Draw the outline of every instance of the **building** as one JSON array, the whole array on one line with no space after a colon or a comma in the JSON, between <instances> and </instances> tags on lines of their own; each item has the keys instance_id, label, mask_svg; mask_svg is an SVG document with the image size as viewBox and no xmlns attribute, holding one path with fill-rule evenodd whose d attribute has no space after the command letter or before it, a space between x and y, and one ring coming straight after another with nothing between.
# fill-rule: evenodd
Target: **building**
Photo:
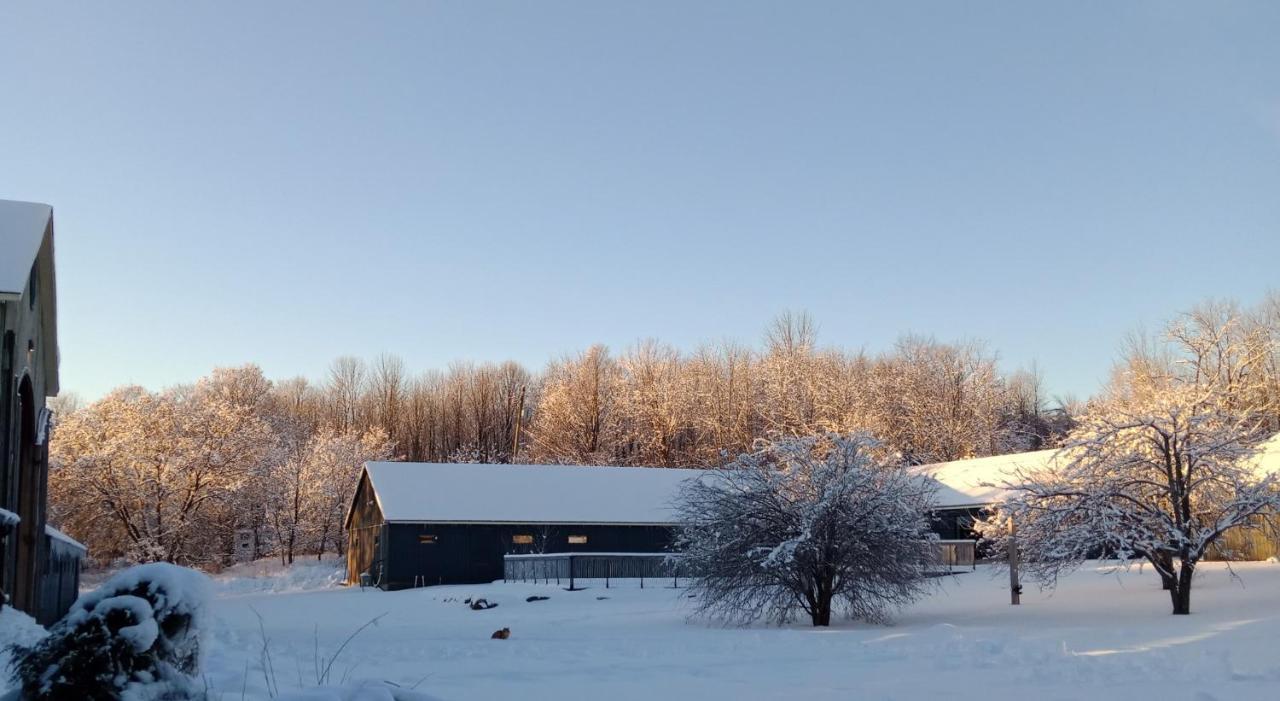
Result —
<instances>
[{"instance_id":1,"label":"building","mask_svg":"<svg viewBox=\"0 0 1280 701\"><path fill-rule=\"evenodd\" d=\"M362 471L345 524L348 532L348 582L364 581L388 590L425 584L480 583L503 578L503 555L514 553L608 552L613 553L663 552L669 547L676 523L672 503L683 481L704 472L684 469L542 465L498 465L368 462Z\"/></svg>"},{"instance_id":2,"label":"building","mask_svg":"<svg viewBox=\"0 0 1280 701\"><path fill-rule=\"evenodd\" d=\"M348 580L390 589L436 584L487 582L502 578L504 555L540 553L658 553L668 549L678 522L672 506L683 483L706 471L642 467L599 467L548 465L494 465L370 462L363 469L345 523L349 539L347 554ZM1008 495L999 485L1014 478L1017 471L1035 472L1051 466L1056 450L1041 451L947 462L911 468L922 478L935 481L934 529L946 547L962 548L964 562L972 562L975 555L974 519ZM1279 435L1266 444L1257 459L1260 470L1280 472L1280 439ZM943 552L943 561L954 564L960 550Z\"/></svg>"},{"instance_id":3,"label":"building","mask_svg":"<svg viewBox=\"0 0 1280 701\"><path fill-rule=\"evenodd\" d=\"M42 204L0 200L0 533L3 552L0 556L0 584L12 605L35 616L42 624L58 619L78 595L80 561L84 554L84 547L46 524L48 461L47 445L53 419L45 401L59 392L55 270L52 208Z\"/></svg>"},{"instance_id":4,"label":"building","mask_svg":"<svg viewBox=\"0 0 1280 701\"><path fill-rule=\"evenodd\" d=\"M363 468L345 524L349 538L347 554L348 582L363 582L389 590L434 584L490 582L503 577L503 555L541 553L657 553L667 551L679 522L672 506L685 480L708 474L703 470L636 467L541 465L495 465L371 462ZM979 496L943 484L937 485L937 528L943 539L971 536L965 524L984 504Z\"/></svg>"}]
</instances>

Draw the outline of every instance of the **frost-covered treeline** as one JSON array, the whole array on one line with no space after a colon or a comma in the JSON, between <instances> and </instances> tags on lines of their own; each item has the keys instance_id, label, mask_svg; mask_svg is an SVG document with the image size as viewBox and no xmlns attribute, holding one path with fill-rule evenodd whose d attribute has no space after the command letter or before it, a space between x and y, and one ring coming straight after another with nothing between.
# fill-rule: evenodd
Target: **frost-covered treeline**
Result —
<instances>
[{"instance_id":1,"label":"frost-covered treeline","mask_svg":"<svg viewBox=\"0 0 1280 701\"><path fill-rule=\"evenodd\" d=\"M289 382L274 387L255 366L218 370L194 384L152 393L140 387L123 387L92 404L61 415L51 447L50 500L53 520L85 542L98 560L166 561L187 564L222 564L230 560L236 531L255 533L260 555L271 551L290 561L298 552L321 553L342 547L341 520L362 462L392 455L389 437L377 428L341 430L319 424L294 404Z\"/></svg>"},{"instance_id":2,"label":"frost-covered treeline","mask_svg":"<svg viewBox=\"0 0 1280 701\"><path fill-rule=\"evenodd\" d=\"M644 341L615 355L599 345L555 361L536 374L513 362L497 364L454 363L444 370L411 375L398 357L337 358L325 378L268 381L256 366L217 370L193 384L156 392L126 386L83 408L66 397L57 401L59 420L52 444L51 498L59 524L89 544L96 556L194 563L227 559L237 530L255 532L259 553L279 553L283 558L341 547L341 517L362 461L383 456L422 461L583 463L670 466L718 466L751 449L757 439L869 430L908 462L919 463L1031 449L1053 444L1070 424L1069 411L1049 407L1035 372L1001 373L995 355L977 343L949 344L913 335L879 356L818 346L814 324L806 315L783 315L770 326L761 349L725 343L683 352L656 341Z\"/></svg>"},{"instance_id":3,"label":"frost-covered treeline","mask_svg":"<svg viewBox=\"0 0 1280 701\"><path fill-rule=\"evenodd\" d=\"M540 382L521 458L545 462L674 466L716 466L751 449L757 439L869 430L912 464L1033 449L1053 444L1071 423L1068 410L1050 406L1035 372L1000 373L995 356L978 343L950 344L915 336L903 337L893 349L877 356L818 346L814 324L806 315L782 315L769 330L761 350L728 343L706 346L687 354L655 341L642 342L614 357L600 345L550 364Z\"/></svg>"}]
</instances>

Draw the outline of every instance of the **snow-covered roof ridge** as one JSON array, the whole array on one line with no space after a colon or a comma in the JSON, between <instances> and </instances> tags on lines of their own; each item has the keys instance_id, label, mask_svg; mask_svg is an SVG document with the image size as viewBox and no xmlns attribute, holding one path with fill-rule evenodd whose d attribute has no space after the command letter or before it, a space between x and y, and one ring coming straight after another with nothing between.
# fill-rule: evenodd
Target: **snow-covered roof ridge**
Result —
<instances>
[{"instance_id":1,"label":"snow-covered roof ridge","mask_svg":"<svg viewBox=\"0 0 1280 701\"><path fill-rule=\"evenodd\" d=\"M674 502L685 480L708 474L706 470L647 467L371 462L364 465L385 520L402 522L675 525Z\"/></svg>"},{"instance_id":2,"label":"snow-covered roof ridge","mask_svg":"<svg viewBox=\"0 0 1280 701\"><path fill-rule=\"evenodd\" d=\"M47 204L6 200L0 200L0 298L16 298L22 295L26 287L34 261L39 253L52 216L52 208Z\"/></svg>"},{"instance_id":3,"label":"snow-covered roof ridge","mask_svg":"<svg viewBox=\"0 0 1280 701\"><path fill-rule=\"evenodd\" d=\"M45 534L52 538L87 552L87 547L83 544L56 528L50 525L45 525Z\"/></svg>"},{"instance_id":4,"label":"snow-covered roof ridge","mask_svg":"<svg viewBox=\"0 0 1280 701\"><path fill-rule=\"evenodd\" d=\"M939 490L937 502L940 508L957 508L983 506L1000 502L1006 495L1006 490L998 485L1013 480L1017 471L1035 472L1048 466L1058 451L1054 449L959 460L918 466L913 468L917 473L931 477L945 487Z\"/></svg>"},{"instance_id":5,"label":"snow-covered roof ridge","mask_svg":"<svg viewBox=\"0 0 1280 701\"><path fill-rule=\"evenodd\" d=\"M1058 449L1045 450L968 459L923 465L913 468L919 474L935 478L942 486L938 492L937 499L939 508L954 508L982 506L998 503L1008 495L1002 484L1016 481L1015 473L1019 471L1033 473L1050 467ZM1277 434L1258 446L1258 451L1251 460L1261 474L1280 473L1280 434Z\"/></svg>"}]
</instances>

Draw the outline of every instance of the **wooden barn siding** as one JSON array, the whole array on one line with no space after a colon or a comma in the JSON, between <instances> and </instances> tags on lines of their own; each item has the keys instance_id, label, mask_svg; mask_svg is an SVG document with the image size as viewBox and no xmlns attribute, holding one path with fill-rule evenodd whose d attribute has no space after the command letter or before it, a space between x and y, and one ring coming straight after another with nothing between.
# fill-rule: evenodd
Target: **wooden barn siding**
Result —
<instances>
[{"instance_id":1,"label":"wooden barn siding","mask_svg":"<svg viewBox=\"0 0 1280 701\"><path fill-rule=\"evenodd\" d=\"M392 523L387 526L387 562L384 589L403 589L419 584L483 583L502 579L504 554L533 552L531 546L514 544L512 537L517 534L542 535L546 529L546 552L666 552L671 545L673 528L663 526L596 525L564 526L489 524L448 524ZM568 544L568 535L586 535L589 541L584 544ZM436 535L436 542L429 544L421 542L422 535Z\"/></svg>"},{"instance_id":2,"label":"wooden barn siding","mask_svg":"<svg viewBox=\"0 0 1280 701\"><path fill-rule=\"evenodd\" d=\"M383 516L372 494L367 476L363 476L357 487L357 491L353 501L353 509L349 526L349 541L347 551L347 582L353 584L358 584L362 573L369 572L373 583L378 583L385 555L385 528Z\"/></svg>"}]
</instances>

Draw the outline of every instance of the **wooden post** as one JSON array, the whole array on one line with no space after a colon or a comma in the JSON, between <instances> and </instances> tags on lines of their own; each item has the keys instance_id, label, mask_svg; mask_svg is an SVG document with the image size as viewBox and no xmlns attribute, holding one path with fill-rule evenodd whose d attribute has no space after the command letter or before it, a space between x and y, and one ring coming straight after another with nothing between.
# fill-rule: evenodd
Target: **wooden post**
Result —
<instances>
[{"instance_id":1,"label":"wooden post","mask_svg":"<svg viewBox=\"0 0 1280 701\"><path fill-rule=\"evenodd\" d=\"M1022 588L1019 579L1019 554L1016 533L1016 526L1011 518L1009 522L1010 537L1009 539L1008 560L1010 576L1010 583L1011 605L1020 605L1020 596Z\"/></svg>"}]
</instances>

